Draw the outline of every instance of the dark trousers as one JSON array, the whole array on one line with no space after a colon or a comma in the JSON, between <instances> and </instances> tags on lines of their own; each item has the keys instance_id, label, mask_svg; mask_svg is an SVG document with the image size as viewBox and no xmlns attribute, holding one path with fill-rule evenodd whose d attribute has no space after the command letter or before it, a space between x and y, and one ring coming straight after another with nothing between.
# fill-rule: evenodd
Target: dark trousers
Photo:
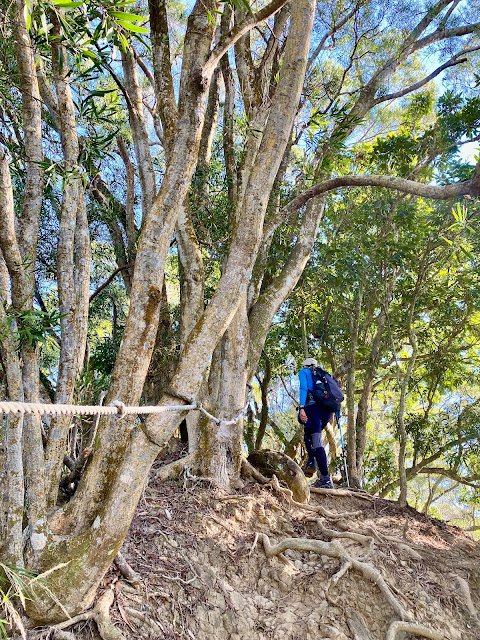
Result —
<instances>
[{"instance_id":1,"label":"dark trousers","mask_svg":"<svg viewBox=\"0 0 480 640\"><path fill-rule=\"evenodd\" d=\"M304 441L310 463L316 460L320 473L324 476L329 475L326 453L322 443L322 437L321 433L332 417L332 413L325 412L315 404L305 406L305 410L308 420L304 425Z\"/></svg>"}]
</instances>

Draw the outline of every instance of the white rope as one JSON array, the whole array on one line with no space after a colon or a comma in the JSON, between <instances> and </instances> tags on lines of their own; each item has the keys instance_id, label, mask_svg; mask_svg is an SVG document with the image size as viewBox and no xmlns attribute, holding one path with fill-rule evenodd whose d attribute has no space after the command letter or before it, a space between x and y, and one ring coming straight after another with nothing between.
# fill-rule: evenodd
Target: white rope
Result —
<instances>
[{"instance_id":1,"label":"white rope","mask_svg":"<svg viewBox=\"0 0 480 640\"><path fill-rule=\"evenodd\" d=\"M229 426L235 424L244 415L248 408L249 404L248 401L245 406L237 415L237 416L230 420L226 421L216 417L211 414L200 405L196 406L197 410L198 409L211 420L215 422L218 425L222 423L225 426Z\"/></svg>"},{"instance_id":2,"label":"white rope","mask_svg":"<svg viewBox=\"0 0 480 640\"><path fill-rule=\"evenodd\" d=\"M27 403L23 402L0 402L0 412L7 414L30 414L39 416L48 415L63 415L67 416L84 415L112 415L118 417L122 417L127 415L148 414L158 414L167 412L199 410L211 420L218 424L231 425L236 423L244 414L248 407L248 403L237 416L228 421L222 420L214 416L204 409L200 403L184 405L134 406L126 406L123 402L115 400L108 406L97 406L62 404Z\"/></svg>"},{"instance_id":3,"label":"white rope","mask_svg":"<svg viewBox=\"0 0 480 640\"><path fill-rule=\"evenodd\" d=\"M54 404L14 402L0 402L0 412L7 414L15 414L52 415L107 415L120 416L142 414L152 414L176 411L197 410L201 408L198 404L186 405L150 406L127 406L123 403L119 401L113 401L110 406L90 406L86 405Z\"/></svg>"}]
</instances>

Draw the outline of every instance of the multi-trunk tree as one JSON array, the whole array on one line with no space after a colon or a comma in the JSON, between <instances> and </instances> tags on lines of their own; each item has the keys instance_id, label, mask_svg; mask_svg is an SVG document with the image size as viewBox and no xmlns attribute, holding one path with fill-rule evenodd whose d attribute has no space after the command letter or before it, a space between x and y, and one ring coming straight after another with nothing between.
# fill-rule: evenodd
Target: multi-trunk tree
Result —
<instances>
[{"instance_id":1,"label":"multi-trunk tree","mask_svg":"<svg viewBox=\"0 0 480 640\"><path fill-rule=\"evenodd\" d=\"M3 6L11 24L3 22L2 79L10 89L2 98L0 186L3 318L1 346L9 400L36 400L39 392L39 344L31 335L38 231L41 214L56 217L58 233L54 267L61 330L59 358L53 381L56 403L73 401L76 381L85 363L91 263L88 212L109 233L130 305L105 400L136 404L145 399L165 405L201 400L215 416L230 421L245 405L247 383L256 369L273 318L298 281L314 243L327 192L343 186L381 186L429 198L442 199L480 193L479 169L450 185L433 184L382 174L345 175L333 162L358 131L396 100L416 91L450 67L466 65L479 48L477 10L452 0L440 0L430 6L358 2L315 3L311 0L257 2L198 0L183 23L164 0L151 0L148 5L149 30L119 2L18 1ZM180 412L150 416L143 422L130 417L102 419L96 428L93 449L76 492L67 504L58 505L58 488L71 421L54 419L43 433L39 418L7 416L4 430L7 473L2 526L6 533L3 555L12 564L48 573L27 608L32 620L45 623L65 616L57 600L72 614L87 606L124 539L153 460L185 416ZM242 418L227 426L189 417L189 461L224 487L237 481L242 461ZM221 225L216 222L218 195L206 181L213 142L223 148L224 206ZM171 317L164 277L174 237L180 285L178 324ZM213 271L205 261L207 251L201 240L209 222L225 231L210 249L221 259ZM269 267L269 253L287 225L292 231L274 270ZM114 126L122 107L112 108L112 88L128 116L128 129ZM118 187L118 170L107 168L116 149L116 167L124 167L124 189ZM423 69L422 55L435 52L439 68ZM166 348L176 338L179 346L165 362ZM442 139L433 138L430 153L439 154ZM131 135L130 150L118 135ZM45 327L52 325L48 312L42 312Z\"/></svg>"}]
</instances>

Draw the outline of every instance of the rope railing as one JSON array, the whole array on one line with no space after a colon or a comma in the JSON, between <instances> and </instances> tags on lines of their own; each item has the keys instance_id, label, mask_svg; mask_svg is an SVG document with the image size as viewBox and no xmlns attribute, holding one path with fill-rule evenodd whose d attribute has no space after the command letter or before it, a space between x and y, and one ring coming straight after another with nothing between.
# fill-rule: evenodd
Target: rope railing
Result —
<instances>
[{"instance_id":1,"label":"rope railing","mask_svg":"<svg viewBox=\"0 0 480 640\"><path fill-rule=\"evenodd\" d=\"M218 424L222 423L226 425L234 424L243 416L247 409L248 403L240 413L234 418L227 421L214 416L204 409L199 401L194 404L176 405L138 406L127 406L123 402L114 400L107 406L60 404L28 403L24 402L12 402L10 401L0 402L0 412L7 414L26 414L39 416L48 415L62 415L66 416L87 415L109 415L117 417L123 417L127 415L136 415L157 414L169 412L199 410L211 420Z\"/></svg>"}]
</instances>

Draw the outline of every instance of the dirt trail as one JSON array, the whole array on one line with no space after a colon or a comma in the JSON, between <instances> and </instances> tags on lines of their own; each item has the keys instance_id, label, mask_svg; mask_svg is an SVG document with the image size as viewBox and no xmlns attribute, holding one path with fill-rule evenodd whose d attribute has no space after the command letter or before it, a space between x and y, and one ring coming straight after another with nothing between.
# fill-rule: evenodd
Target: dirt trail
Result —
<instances>
[{"instance_id":1,"label":"dirt trail","mask_svg":"<svg viewBox=\"0 0 480 640\"><path fill-rule=\"evenodd\" d=\"M113 567L104 580L103 589L114 588L115 596L110 617L127 638L210 640L324 639L385 640L391 623L399 617L378 587L352 567L339 576L340 560L308 551L285 551L284 556L267 557L262 541L265 533L271 544L290 539L337 540L353 559L362 559L378 570L390 591L414 622L435 631L445 640L479 640L480 624L475 610L480 611L480 546L458 529L383 499L367 500L354 496L312 495L311 504L320 505L332 513L361 512L355 516L323 518L291 505L286 497L272 488L249 483L233 495L220 494L203 481L176 481L156 482L153 478L146 488L122 551L127 562L142 578L140 585L134 589ZM356 531L357 539L332 537L332 532ZM90 622L91 628L86 637L96 637L95 623ZM400 633L395 636L397 640L414 637Z\"/></svg>"}]
</instances>

